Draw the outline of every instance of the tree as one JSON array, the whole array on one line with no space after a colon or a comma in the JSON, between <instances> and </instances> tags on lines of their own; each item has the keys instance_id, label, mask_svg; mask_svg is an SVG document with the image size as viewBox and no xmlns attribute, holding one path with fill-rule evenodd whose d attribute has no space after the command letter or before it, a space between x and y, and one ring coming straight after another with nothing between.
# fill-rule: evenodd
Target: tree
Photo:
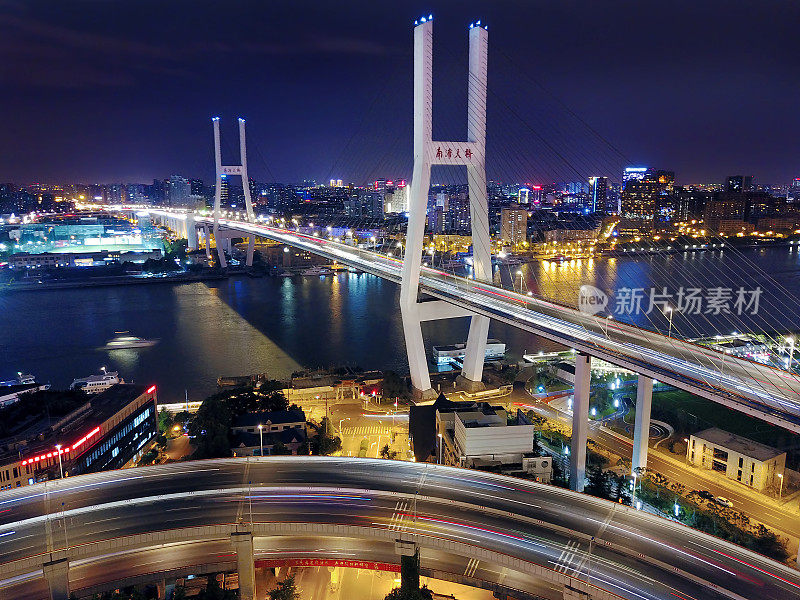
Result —
<instances>
[{"instance_id":1,"label":"tree","mask_svg":"<svg viewBox=\"0 0 800 600\"><path fill-rule=\"evenodd\" d=\"M158 429L161 434L166 434L173 427L174 421L172 415L165 409L167 408L162 407L158 415Z\"/></svg>"},{"instance_id":2,"label":"tree","mask_svg":"<svg viewBox=\"0 0 800 600\"><path fill-rule=\"evenodd\" d=\"M270 455L289 455L293 452L284 444L280 441L277 441L273 446Z\"/></svg>"},{"instance_id":3,"label":"tree","mask_svg":"<svg viewBox=\"0 0 800 600\"><path fill-rule=\"evenodd\" d=\"M207 586L195 597L199 600L235 600L238 598L238 594L229 590L225 590L221 588L217 579L217 574L213 573L208 575Z\"/></svg>"},{"instance_id":4,"label":"tree","mask_svg":"<svg viewBox=\"0 0 800 600\"><path fill-rule=\"evenodd\" d=\"M227 457L231 455L229 433L232 417L230 410L218 393L205 399L190 423L189 434L194 437L196 446L194 457L199 459Z\"/></svg>"},{"instance_id":5,"label":"tree","mask_svg":"<svg viewBox=\"0 0 800 600\"><path fill-rule=\"evenodd\" d=\"M380 456L385 459L390 459L394 460L397 456L397 451L390 450L388 443L381 448L380 452Z\"/></svg>"},{"instance_id":6,"label":"tree","mask_svg":"<svg viewBox=\"0 0 800 600\"><path fill-rule=\"evenodd\" d=\"M294 575L293 575L286 578L282 581L278 583L276 588L268 592L268 596L270 600L299 600L300 596L296 589Z\"/></svg>"},{"instance_id":7,"label":"tree","mask_svg":"<svg viewBox=\"0 0 800 600\"><path fill-rule=\"evenodd\" d=\"M390 398L398 398L404 396L407 391L406 385L404 379L399 376L396 372L390 370L385 372L382 387L382 396Z\"/></svg>"}]
</instances>

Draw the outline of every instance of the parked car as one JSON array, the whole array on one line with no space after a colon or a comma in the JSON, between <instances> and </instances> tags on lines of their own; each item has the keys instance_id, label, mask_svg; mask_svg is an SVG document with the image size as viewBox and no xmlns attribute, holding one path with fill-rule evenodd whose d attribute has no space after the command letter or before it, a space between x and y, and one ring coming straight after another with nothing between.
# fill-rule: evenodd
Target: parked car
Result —
<instances>
[{"instance_id":1,"label":"parked car","mask_svg":"<svg viewBox=\"0 0 800 600\"><path fill-rule=\"evenodd\" d=\"M713 494L706 490L696 490L692 493L703 499L709 501L714 501L715 499Z\"/></svg>"},{"instance_id":2,"label":"parked car","mask_svg":"<svg viewBox=\"0 0 800 600\"><path fill-rule=\"evenodd\" d=\"M733 506L733 502L726 498L721 496L714 498L714 502L718 504L719 505L730 508L734 507Z\"/></svg>"}]
</instances>

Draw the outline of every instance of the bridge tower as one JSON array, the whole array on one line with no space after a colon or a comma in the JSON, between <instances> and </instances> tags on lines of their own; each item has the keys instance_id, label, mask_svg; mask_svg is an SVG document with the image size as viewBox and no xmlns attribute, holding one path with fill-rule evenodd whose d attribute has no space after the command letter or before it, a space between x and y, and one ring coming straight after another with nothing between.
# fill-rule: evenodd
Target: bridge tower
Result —
<instances>
[{"instance_id":1,"label":"bridge tower","mask_svg":"<svg viewBox=\"0 0 800 600\"><path fill-rule=\"evenodd\" d=\"M428 197L432 165L465 166L467 170L473 247L473 266L475 280L491 282L492 277L485 162L488 31L479 21L469 26L469 65L467 123L468 140L460 142L433 141L432 136L432 71L433 23L431 15L415 22L414 35L414 163L409 203L409 218L402 274L400 304L412 383L416 394L429 398L433 396L421 329L422 321L471 316L465 360L460 381L467 389L480 390L490 318L466 311L441 301L419 302L418 296Z\"/></svg>"},{"instance_id":2,"label":"bridge tower","mask_svg":"<svg viewBox=\"0 0 800 600\"><path fill-rule=\"evenodd\" d=\"M225 269L227 265L219 232L219 224L221 209L222 180L230 176L241 176L243 190L245 198L246 218L248 222L254 222L254 214L248 176L246 150L245 119L239 117L240 165L222 165L219 121L219 117L212 117L215 151L216 182L215 191L213 233L217 244L218 259L221 267ZM254 246L254 236L250 235L248 243L246 266L252 266Z\"/></svg>"}]
</instances>

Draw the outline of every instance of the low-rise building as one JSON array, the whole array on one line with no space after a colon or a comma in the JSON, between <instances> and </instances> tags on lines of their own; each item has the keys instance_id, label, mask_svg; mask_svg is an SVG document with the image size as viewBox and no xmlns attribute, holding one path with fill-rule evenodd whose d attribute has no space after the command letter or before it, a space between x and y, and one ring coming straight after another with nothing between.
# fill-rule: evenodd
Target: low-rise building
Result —
<instances>
[{"instance_id":1,"label":"low-rise building","mask_svg":"<svg viewBox=\"0 0 800 600\"><path fill-rule=\"evenodd\" d=\"M283 411L252 412L246 413L235 418L231 427L231 432L233 439L233 450L237 456L260 456L262 447L266 456L272 454L275 446L281 444L287 448L292 454L296 454L307 438L306 421L305 413L301 410L287 410Z\"/></svg>"},{"instance_id":2,"label":"low-rise building","mask_svg":"<svg viewBox=\"0 0 800 600\"><path fill-rule=\"evenodd\" d=\"M686 459L693 465L723 473L729 478L760 491L765 489L778 487L785 471L786 453L768 446L716 428L711 428L690 436Z\"/></svg>"},{"instance_id":3,"label":"low-rise building","mask_svg":"<svg viewBox=\"0 0 800 600\"><path fill-rule=\"evenodd\" d=\"M522 464L524 456L532 453L535 430L533 423L520 411L510 419L504 408L484 402L464 402L452 407L443 407L436 411L436 421L437 437L441 446L439 450L441 464L471 468L477 466L499 466L511 464Z\"/></svg>"},{"instance_id":4,"label":"low-rise building","mask_svg":"<svg viewBox=\"0 0 800 600\"><path fill-rule=\"evenodd\" d=\"M463 360L466 354L466 343L458 343L454 344L441 346L434 346L432 350L432 359L435 364L448 364L455 360L459 361ZM506 344L496 339L488 339L486 344L485 355L485 360L489 361L494 360L500 360L504 358L506 349Z\"/></svg>"},{"instance_id":5,"label":"low-rise building","mask_svg":"<svg viewBox=\"0 0 800 600\"><path fill-rule=\"evenodd\" d=\"M40 407L31 407L34 416L6 427L8 435L0 440L0 489L10 489L40 482L66 476L120 468L140 458L157 434L157 409L156 386L118 384L88 400L56 421ZM17 402L0 410L0 419L15 418L26 397Z\"/></svg>"}]
</instances>

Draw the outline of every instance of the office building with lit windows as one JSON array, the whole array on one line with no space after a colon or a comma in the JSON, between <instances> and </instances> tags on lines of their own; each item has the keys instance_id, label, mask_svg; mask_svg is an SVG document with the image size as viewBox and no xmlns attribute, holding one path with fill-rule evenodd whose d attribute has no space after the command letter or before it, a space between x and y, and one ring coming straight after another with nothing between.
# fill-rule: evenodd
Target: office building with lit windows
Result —
<instances>
[{"instance_id":1,"label":"office building with lit windows","mask_svg":"<svg viewBox=\"0 0 800 600\"><path fill-rule=\"evenodd\" d=\"M17 425L4 423L5 438L0 439L0 491L28 485L61 477L121 468L141 457L155 439L157 432L157 407L156 386L118 384L95 396L86 398L86 402L76 406L67 414L60 417L52 417L43 412L38 419L21 422ZM13 413L13 405L0 410L0 419Z\"/></svg>"}]
</instances>

